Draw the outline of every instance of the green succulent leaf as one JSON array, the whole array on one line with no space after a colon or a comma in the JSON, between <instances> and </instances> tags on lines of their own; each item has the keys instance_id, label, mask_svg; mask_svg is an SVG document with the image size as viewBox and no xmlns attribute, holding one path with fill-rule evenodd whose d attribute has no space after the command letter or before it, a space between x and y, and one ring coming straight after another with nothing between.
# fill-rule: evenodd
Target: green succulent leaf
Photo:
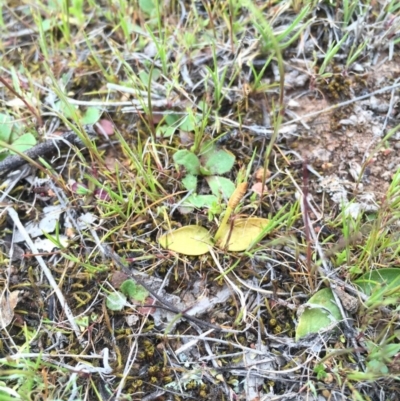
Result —
<instances>
[{"instance_id":1,"label":"green succulent leaf","mask_svg":"<svg viewBox=\"0 0 400 401\"><path fill-rule=\"evenodd\" d=\"M298 325L296 329L296 341L305 336L311 333L316 333L320 330L325 328L332 324L332 322L337 322L341 320L341 314L339 309L336 304L331 288L324 288L312 296L306 304L307 307L302 314L299 319Z\"/></svg>"},{"instance_id":2,"label":"green succulent leaf","mask_svg":"<svg viewBox=\"0 0 400 401\"><path fill-rule=\"evenodd\" d=\"M194 115L189 114L183 119L179 126L180 129L184 131L194 131L197 125L199 125L201 118L200 116Z\"/></svg>"},{"instance_id":3,"label":"green succulent leaf","mask_svg":"<svg viewBox=\"0 0 400 401\"><path fill-rule=\"evenodd\" d=\"M360 288L360 290L370 297L367 302L367 306L381 302L385 298L387 303L398 303L398 299L400 298L400 268L381 268L366 273L353 282Z\"/></svg>"},{"instance_id":4,"label":"green succulent leaf","mask_svg":"<svg viewBox=\"0 0 400 401\"><path fill-rule=\"evenodd\" d=\"M81 123L87 125L92 125L96 123L100 118L101 116L101 112L98 108L92 107L88 107L83 117L82 118Z\"/></svg>"},{"instance_id":5,"label":"green succulent leaf","mask_svg":"<svg viewBox=\"0 0 400 401\"><path fill-rule=\"evenodd\" d=\"M125 307L127 300L126 296L120 292L114 292L110 294L109 294L106 300L106 305L109 310L118 311L122 310Z\"/></svg>"},{"instance_id":6,"label":"green succulent leaf","mask_svg":"<svg viewBox=\"0 0 400 401\"><path fill-rule=\"evenodd\" d=\"M170 126L175 125L177 125L179 120L179 115L175 114L168 114L165 118L165 120L166 124Z\"/></svg>"},{"instance_id":7,"label":"green succulent leaf","mask_svg":"<svg viewBox=\"0 0 400 401\"><path fill-rule=\"evenodd\" d=\"M243 218L235 219L232 227L229 225L225 225L221 232L221 237L217 244L222 249L227 249L230 251L243 251L256 242L262 239L262 237L266 235L266 229L269 223L269 219L254 217L249 217L247 218Z\"/></svg>"},{"instance_id":8,"label":"green succulent leaf","mask_svg":"<svg viewBox=\"0 0 400 401\"><path fill-rule=\"evenodd\" d=\"M0 140L8 143L10 140L11 134L13 127L13 123L14 125L12 118L7 114L0 113Z\"/></svg>"},{"instance_id":9,"label":"green succulent leaf","mask_svg":"<svg viewBox=\"0 0 400 401\"><path fill-rule=\"evenodd\" d=\"M181 253L185 255L196 256L202 255L209 252L209 248L212 244L212 239L210 234L207 229L201 226L193 225L188 225L163 235L159 239L160 245L166 249Z\"/></svg>"},{"instance_id":10,"label":"green succulent leaf","mask_svg":"<svg viewBox=\"0 0 400 401\"><path fill-rule=\"evenodd\" d=\"M157 133L162 135L162 137L166 138L171 137L179 126L179 116L174 114L170 114L165 117L164 124L157 127Z\"/></svg>"},{"instance_id":11,"label":"green succulent leaf","mask_svg":"<svg viewBox=\"0 0 400 401\"><path fill-rule=\"evenodd\" d=\"M59 112L66 118L73 118L74 116L74 111L75 109L75 114L79 108L77 105L71 105L71 104L60 101L58 102L56 102L54 106L54 109Z\"/></svg>"},{"instance_id":12,"label":"green succulent leaf","mask_svg":"<svg viewBox=\"0 0 400 401\"><path fill-rule=\"evenodd\" d=\"M214 203L218 202L218 198L214 195L201 195L193 194L187 198L183 203L182 206L194 206L194 207L199 209L205 207L210 208L212 207Z\"/></svg>"},{"instance_id":13,"label":"green succulent leaf","mask_svg":"<svg viewBox=\"0 0 400 401\"><path fill-rule=\"evenodd\" d=\"M200 155L203 157L201 158L206 158L210 155L218 150L214 142L210 141L206 141L202 143L200 150Z\"/></svg>"},{"instance_id":14,"label":"green succulent leaf","mask_svg":"<svg viewBox=\"0 0 400 401\"><path fill-rule=\"evenodd\" d=\"M151 0L139 0L139 6L142 11L149 15L155 10L155 5L153 1Z\"/></svg>"},{"instance_id":15,"label":"green succulent leaf","mask_svg":"<svg viewBox=\"0 0 400 401\"><path fill-rule=\"evenodd\" d=\"M188 174L187 176L182 179L182 183L187 190L190 191L195 191L197 187L197 177L194 175Z\"/></svg>"},{"instance_id":16,"label":"green succulent leaf","mask_svg":"<svg viewBox=\"0 0 400 401\"><path fill-rule=\"evenodd\" d=\"M143 70L139 72L139 77L143 84L147 87L149 84L150 74L147 72ZM152 72L151 78L153 82L157 81L161 75L161 71L159 69L155 68L154 68Z\"/></svg>"},{"instance_id":17,"label":"green succulent leaf","mask_svg":"<svg viewBox=\"0 0 400 401\"><path fill-rule=\"evenodd\" d=\"M15 149L16 150L20 152L23 152L31 148L35 145L36 145L36 139L33 134L29 133L26 133L17 138L15 141L13 141L12 145ZM10 153L16 153L14 152L10 151L12 152Z\"/></svg>"},{"instance_id":18,"label":"green succulent leaf","mask_svg":"<svg viewBox=\"0 0 400 401\"><path fill-rule=\"evenodd\" d=\"M212 193L216 196L220 197L221 196L221 194L224 199L229 199L230 197L233 193L235 189L235 184L230 180L226 178L218 176L211 176L206 178L207 182L210 187Z\"/></svg>"},{"instance_id":19,"label":"green succulent leaf","mask_svg":"<svg viewBox=\"0 0 400 401\"><path fill-rule=\"evenodd\" d=\"M194 175L198 175L200 168L200 162L197 156L193 153L187 150L179 150L174 154L173 159L177 164L182 165L185 167L188 173Z\"/></svg>"},{"instance_id":20,"label":"green succulent leaf","mask_svg":"<svg viewBox=\"0 0 400 401\"><path fill-rule=\"evenodd\" d=\"M202 166L200 166L200 168L199 173L204 176L211 176L212 172L211 174L211 171L206 168Z\"/></svg>"},{"instance_id":21,"label":"green succulent leaf","mask_svg":"<svg viewBox=\"0 0 400 401\"><path fill-rule=\"evenodd\" d=\"M231 153L227 151L223 150L219 150L217 151L208 153L206 158L204 167L209 170L211 174L221 175L231 171L235 161L235 156Z\"/></svg>"},{"instance_id":22,"label":"green succulent leaf","mask_svg":"<svg viewBox=\"0 0 400 401\"><path fill-rule=\"evenodd\" d=\"M147 290L142 286L138 284L133 280L132 279L128 279L122 283L120 287L120 291L125 295L132 299L133 299L139 302L143 302L148 296L149 294Z\"/></svg>"}]
</instances>

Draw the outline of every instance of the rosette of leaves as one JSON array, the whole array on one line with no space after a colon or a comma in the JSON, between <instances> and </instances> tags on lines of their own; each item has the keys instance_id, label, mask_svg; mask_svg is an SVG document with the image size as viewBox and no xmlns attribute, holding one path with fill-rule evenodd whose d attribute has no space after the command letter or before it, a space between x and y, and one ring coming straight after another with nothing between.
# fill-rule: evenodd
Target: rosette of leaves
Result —
<instances>
[{"instance_id":1,"label":"rosette of leaves","mask_svg":"<svg viewBox=\"0 0 400 401\"><path fill-rule=\"evenodd\" d=\"M211 215L218 214L222 211L220 199L229 199L235 189L235 185L230 179L221 176L231 171L235 161L235 156L227 150L221 149L211 143L204 145L198 155L188 150L180 150L175 153L173 157L174 161L185 168L186 174L182 181L183 186L192 193L183 201L180 210L185 213L191 212L195 208L208 208ZM210 189L211 194L198 194L197 191L199 180L203 176Z\"/></svg>"}]
</instances>

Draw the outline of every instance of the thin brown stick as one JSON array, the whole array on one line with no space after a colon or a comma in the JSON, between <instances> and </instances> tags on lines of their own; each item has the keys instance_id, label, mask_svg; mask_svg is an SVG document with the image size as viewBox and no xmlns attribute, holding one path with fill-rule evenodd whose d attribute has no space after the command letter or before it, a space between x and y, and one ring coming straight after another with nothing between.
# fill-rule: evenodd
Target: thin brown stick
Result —
<instances>
[{"instance_id":1,"label":"thin brown stick","mask_svg":"<svg viewBox=\"0 0 400 401\"><path fill-rule=\"evenodd\" d=\"M26 99L16 92L14 89L5 79L0 76L0 82L11 92L22 101L34 116L36 117L38 125L41 126L44 124L40 115L30 103L26 101Z\"/></svg>"}]
</instances>

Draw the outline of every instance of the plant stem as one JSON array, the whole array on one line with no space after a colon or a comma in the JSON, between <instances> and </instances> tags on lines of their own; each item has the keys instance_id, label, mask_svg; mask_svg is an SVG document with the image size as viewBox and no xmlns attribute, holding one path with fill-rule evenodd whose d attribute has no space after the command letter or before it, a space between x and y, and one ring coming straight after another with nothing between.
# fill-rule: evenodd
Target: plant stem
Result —
<instances>
[{"instance_id":1,"label":"plant stem","mask_svg":"<svg viewBox=\"0 0 400 401\"><path fill-rule=\"evenodd\" d=\"M237 206L239 203L241 199L245 194L247 190L248 185L247 181L239 184L231 196L228 202L227 208L224 216L219 228L216 233L214 237L214 241L217 242L220 238L227 224L229 218L233 211Z\"/></svg>"}]
</instances>

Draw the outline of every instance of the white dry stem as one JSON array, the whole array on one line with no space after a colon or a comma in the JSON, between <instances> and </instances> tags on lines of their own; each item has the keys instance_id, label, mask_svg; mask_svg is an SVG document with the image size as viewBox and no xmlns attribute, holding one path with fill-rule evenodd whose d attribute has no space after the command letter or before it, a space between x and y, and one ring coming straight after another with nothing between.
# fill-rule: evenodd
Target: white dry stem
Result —
<instances>
[{"instance_id":1,"label":"white dry stem","mask_svg":"<svg viewBox=\"0 0 400 401\"><path fill-rule=\"evenodd\" d=\"M200 362L204 362L221 359L233 358L237 359L239 356L242 357L243 357L243 352L237 352L233 353L217 355L215 354L207 356L202 357L197 360ZM265 354L260 352L260 354L264 355Z\"/></svg>"},{"instance_id":2,"label":"white dry stem","mask_svg":"<svg viewBox=\"0 0 400 401\"><path fill-rule=\"evenodd\" d=\"M263 370L272 368L274 367L273 363L275 359L270 357L265 358L261 359L261 355L256 355L251 352L246 352L243 356L243 361L245 366L249 368L246 377L245 387L246 395L247 399L252 400L257 398L260 394L259 388L261 390L264 379L259 377L258 375L252 374L254 370L261 369ZM257 350L263 352L267 355L270 348L266 345L262 344L262 340L261 336L262 330L260 326L261 317L260 308L257 308L257 321L258 325L257 336ZM261 305L261 300L260 293L257 293L257 305Z\"/></svg>"},{"instance_id":3,"label":"white dry stem","mask_svg":"<svg viewBox=\"0 0 400 401\"><path fill-rule=\"evenodd\" d=\"M248 347L243 346L239 343L235 343L230 341L223 340L217 337L218 338L212 337L203 337L201 338L203 341L214 342L219 344L223 344L233 348L237 348L245 352L251 352L258 355L265 355L265 351L259 351L255 349ZM195 340L199 338L199 336L178 334L176 335L164 334L163 337L169 339L193 339ZM206 359L210 357L203 357L199 359L202 360L208 360ZM246 331L248 330L243 330L243 334ZM213 357L217 358L220 356L215 356Z\"/></svg>"},{"instance_id":4,"label":"white dry stem","mask_svg":"<svg viewBox=\"0 0 400 401\"><path fill-rule=\"evenodd\" d=\"M201 340L206 336L214 331L214 329L211 329L207 331L199 335L199 336L180 347L176 350L175 349L175 354L177 355L181 353L186 351L194 346Z\"/></svg>"},{"instance_id":5,"label":"white dry stem","mask_svg":"<svg viewBox=\"0 0 400 401\"><path fill-rule=\"evenodd\" d=\"M382 129L382 131L383 133L386 128L387 124L390 118L393 114L393 110L395 106L396 101L396 96L395 96L397 91L396 91L393 89L391 93L391 97L388 110L386 115ZM398 80L396 80L396 82L397 84Z\"/></svg>"},{"instance_id":6,"label":"white dry stem","mask_svg":"<svg viewBox=\"0 0 400 401\"><path fill-rule=\"evenodd\" d=\"M31 170L31 166L29 165L24 165L19 169L10 173L7 178L2 184L2 188L4 188L4 190L0 190L0 202L3 202L8 195L22 178L24 178L29 174Z\"/></svg>"},{"instance_id":7,"label":"white dry stem","mask_svg":"<svg viewBox=\"0 0 400 401\"><path fill-rule=\"evenodd\" d=\"M58 200L59 201L62 208L65 212L69 220L79 234L82 243L84 243L84 240L82 232L79 225L71 212L69 207L68 206L69 203L64 192L58 187L54 184L52 180L49 180L48 183L53 192L55 193Z\"/></svg>"},{"instance_id":8,"label":"white dry stem","mask_svg":"<svg viewBox=\"0 0 400 401\"><path fill-rule=\"evenodd\" d=\"M126 109L125 111L129 111L133 112L137 110L142 110L144 101L140 100L141 101L133 99L129 101L106 101L108 102L100 101L83 101L71 98L66 98L68 103L79 106L98 107L112 107L129 106L133 106ZM161 99L155 99L151 101L152 106L158 108L166 107L172 103L174 107L179 107L184 106L183 102L177 100Z\"/></svg>"},{"instance_id":9,"label":"white dry stem","mask_svg":"<svg viewBox=\"0 0 400 401\"><path fill-rule=\"evenodd\" d=\"M318 267L323 273L326 278L330 278L335 284L339 281L334 271L332 270L327 262L325 255L319 243L317 236L315 232L312 228L313 223L309 220L309 216L304 209L304 204L303 200L304 196L303 191L298 187L297 187L300 198L300 205L302 212L303 216L306 216L305 224L309 224L311 228L309 231L312 240L316 251L320 258L322 266ZM341 301L335 290L331 292L333 296L336 304L343 318L342 322L346 327L349 333L355 332L353 331L351 323L347 320L347 316L345 312ZM354 338L350 338L355 349L357 349L357 345ZM357 350L356 353L360 362L361 356ZM311 208L310 202L307 198L306 201ZM338 322L333 322L334 325Z\"/></svg>"},{"instance_id":10,"label":"white dry stem","mask_svg":"<svg viewBox=\"0 0 400 401\"><path fill-rule=\"evenodd\" d=\"M294 119L290 121L283 123L282 126L286 126L310 117L314 117L321 114L352 104L371 97L375 95L384 93L395 89L400 87L400 83L396 83L396 84L382 88L368 94L360 96L338 104L335 104L324 109L309 113L300 117Z\"/></svg>"},{"instance_id":11,"label":"white dry stem","mask_svg":"<svg viewBox=\"0 0 400 401\"><path fill-rule=\"evenodd\" d=\"M129 353L127 357L125 367L117 389L115 393L114 400L120 400L121 396L123 390L127 379L130 373L135 362L138 349L138 338L135 338L131 345ZM143 321L139 329L138 329L141 334L143 328L147 322L147 317L143 319Z\"/></svg>"},{"instance_id":12,"label":"white dry stem","mask_svg":"<svg viewBox=\"0 0 400 401\"><path fill-rule=\"evenodd\" d=\"M260 370L259 374L268 375L274 374L277 375L283 375L294 372L298 370L303 369L315 358L312 354L305 362L301 363L294 367L289 369L282 370L264 369ZM248 369L258 364L268 363L270 359L265 359L261 361L256 361L254 365L247 365L246 368ZM243 375L243 371L239 370L241 369L239 368L235 369L232 369L231 372L232 374ZM254 353L254 349L252 352ZM245 371L248 372L248 370Z\"/></svg>"},{"instance_id":13,"label":"white dry stem","mask_svg":"<svg viewBox=\"0 0 400 401\"><path fill-rule=\"evenodd\" d=\"M209 247L209 251L217 267L223 276L225 281L227 282L238 295L240 299L241 308L243 312L243 318L242 316L243 321L246 321L247 313L246 302L245 297L242 291L228 278L219 262L215 253L211 247Z\"/></svg>"},{"instance_id":14,"label":"white dry stem","mask_svg":"<svg viewBox=\"0 0 400 401\"><path fill-rule=\"evenodd\" d=\"M108 375L112 373L113 369L109 364L109 348L104 348L99 355L90 356L80 355L70 355L74 358L85 359L102 359L103 363L103 367L99 366L93 366L88 362L78 362L76 366L73 366L66 363L61 362L54 360L55 356L53 355L36 354L38 358L39 357L45 361L72 372L77 372L80 374L103 374ZM34 354L17 354L20 356L27 357L33 357ZM58 354L57 356L61 358Z\"/></svg>"},{"instance_id":15,"label":"white dry stem","mask_svg":"<svg viewBox=\"0 0 400 401\"><path fill-rule=\"evenodd\" d=\"M116 84L111 83L107 83L107 88L111 91L116 91L124 93L132 94L138 96L142 98L147 99L148 95L148 91L142 91L132 87L128 87ZM155 100L160 100L158 99L162 98L159 94L153 93L151 93L151 98Z\"/></svg>"},{"instance_id":16,"label":"white dry stem","mask_svg":"<svg viewBox=\"0 0 400 401\"><path fill-rule=\"evenodd\" d=\"M18 400L22 400L22 398L20 394L19 394L14 390L10 388L4 387L2 387L2 392L3 392L15 398L10 398L13 399Z\"/></svg>"},{"instance_id":17,"label":"white dry stem","mask_svg":"<svg viewBox=\"0 0 400 401\"><path fill-rule=\"evenodd\" d=\"M34 255L49 283L53 289L70 324L79 342L83 346L85 346L85 342L81 336L81 332L78 325L75 320L74 316L63 295L55 280L52 275L51 271L47 266L43 259L39 254L39 252L26 230L22 224L16 211L11 207L7 207L6 210L8 214L20 232L31 251Z\"/></svg>"}]
</instances>

